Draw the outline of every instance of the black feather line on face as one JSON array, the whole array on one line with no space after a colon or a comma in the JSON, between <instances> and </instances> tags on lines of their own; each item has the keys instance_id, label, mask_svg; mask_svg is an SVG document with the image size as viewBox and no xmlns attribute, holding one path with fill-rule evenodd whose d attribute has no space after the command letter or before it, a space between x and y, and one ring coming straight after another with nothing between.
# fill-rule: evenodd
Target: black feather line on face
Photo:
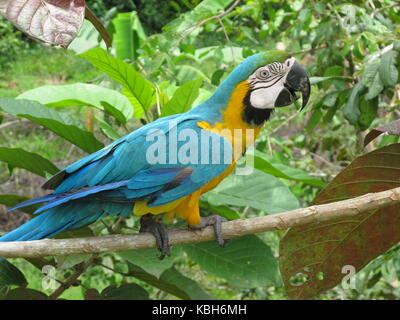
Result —
<instances>
[{"instance_id":1,"label":"black feather line on face","mask_svg":"<svg viewBox=\"0 0 400 320\"><path fill-rule=\"evenodd\" d=\"M242 116L243 121L253 126L260 126L266 121L269 119L274 110L275 109L262 109L256 108L251 105L250 98L252 90L250 90L245 97L243 101L244 106L244 110Z\"/></svg>"}]
</instances>

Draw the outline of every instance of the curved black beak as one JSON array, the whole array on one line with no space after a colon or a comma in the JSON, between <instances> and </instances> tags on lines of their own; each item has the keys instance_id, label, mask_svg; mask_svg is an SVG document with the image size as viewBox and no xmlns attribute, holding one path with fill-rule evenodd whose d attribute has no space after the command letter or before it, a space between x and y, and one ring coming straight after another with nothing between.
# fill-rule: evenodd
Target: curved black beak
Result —
<instances>
[{"instance_id":1,"label":"curved black beak","mask_svg":"<svg viewBox=\"0 0 400 320\"><path fill-rule=\"evenodd\" d=\"M301 110L305 107L309 99L310 95L311 88L309 79L305 69L300 66L297 62L294 62L287 76L286 81L284 85L285 87L280 93L275 103L275 107L279 107L286 106L297 100L299 98L296 94L296 92L302 92L302 105Z\"/></svg>"}]
</instances>

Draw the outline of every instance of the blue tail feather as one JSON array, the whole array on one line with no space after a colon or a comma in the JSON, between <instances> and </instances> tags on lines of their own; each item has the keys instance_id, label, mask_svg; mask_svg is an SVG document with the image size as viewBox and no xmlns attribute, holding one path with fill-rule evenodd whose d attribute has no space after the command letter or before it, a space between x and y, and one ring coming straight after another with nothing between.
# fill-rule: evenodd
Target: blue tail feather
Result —
<instances>
[{"instance_id":1,"label":"blue tail feather","mask_svg":"<svg viewBox=\"0 0 400 320\"><path fill-rule=\"evenodd\" d=\"M33 213L35 214L43 212L49 209L60 205L70 201L79 199L99 192L116 189L127 184L129 180L122 181L111 183L104 185L85 188L66 193L58 194L51 194L27 200L9 209L5 213L13 211L17 209L40 203L48 202L47 204L43 205Z\"/></svg>"},{"instance_id":2,"label":"blue tail feather","mask_svg":"<svg viewBox=\"0 0 400 320\"><path fill-rule=\"evenodd\" d=\"M5 213L7 213L15 210L21 208L29 206L35 204L37 204L50 201L56 198L56 195L51 194L31 199L25 201L11 208L4 212Z\"/></svg>"},{"instance_id":3,"label":"blue tail feather","mask_svg":"<svg viewBox=\"0 0 400 320\"><path fill-rule=\"evenodd\" d=\"M92 201L83 202L78 200L63 204L56 208L52 208L41 214L12 231L0 237L0 242L21 241L27 241L38 240L51 237L63 231L70 229L76 229L90 224L106 215L113 216L129 216L132 212L133 208L133 204L127 203L116 203L112 206L104 207L104 203Z\"/></svg>"},{"instance_id":4,"label":"blue tail feather","mask_svg":"<svg viewBox=\"0 0 400 320\"><path fill-rule=\"evenodd\" d=\"M127 184L129 180L121 181L104 185L91 187L86 188L63 194L58 195L54 200L43 206L42 206L34 212L36 214L70 201L78 199L100 192L109 190L116 189Z\"/></svg>"}]
</instances>

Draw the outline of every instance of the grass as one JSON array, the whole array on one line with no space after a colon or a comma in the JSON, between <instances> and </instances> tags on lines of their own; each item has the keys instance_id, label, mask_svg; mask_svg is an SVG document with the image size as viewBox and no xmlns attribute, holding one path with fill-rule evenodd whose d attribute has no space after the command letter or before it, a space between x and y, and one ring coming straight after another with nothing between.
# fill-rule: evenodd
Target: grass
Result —
<instances>
[{"instance_id":1,"label":"grass","mask_svg":"<svg viewBox=\"0 0 400 320\"><path fill-rule=\"evenodd\" d=\"M79 82L87 82L99 75L99 72L94 68L85 59L81 58L71 51L61 49L49 48L38 46L27 53L17 56L15 61L9 68L3 69L0 75L0 97L15 97L25 91L34 88L45 85L70 83Z\"/></svg>"}]
</instances>

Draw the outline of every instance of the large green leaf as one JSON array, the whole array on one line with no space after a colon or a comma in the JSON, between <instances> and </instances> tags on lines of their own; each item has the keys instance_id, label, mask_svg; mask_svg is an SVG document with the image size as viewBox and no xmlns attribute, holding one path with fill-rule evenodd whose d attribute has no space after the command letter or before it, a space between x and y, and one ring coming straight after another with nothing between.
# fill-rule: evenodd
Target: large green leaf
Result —
<instances>
[{"instance_id":1,"label":"large green leaf","mask_svg":"<svg viewBox=\"0 0 400 320\"><path fill-rule=\"evenodd\" d=\"M229 220L233 220L242 218L241 217L241 216L237 211L233 210L227 206L221 206L223 205L217 206L212 204L206 201L200 200L199 205L203 212L204 210L208 211L211 214L217 214Z\"/></svg>"},{"instance_id":2,"label":"large green leaf","mask_svg":"<svg viewBox=\"0 0 400 320\"><path fill-rule=\"evenodd\" d=\"M143 116L145 112L145 110L140 102L130 90L124 87L123 87L121 91L122 94L127 97L134 109L134 117L137 119L141 119Z\"/></svg>"},{"instance_id":3,"label":"large green leaf","mask_svg":"<svg viewBox=\"0 0 400 320\"><path fill-rule=\"evenodd\" d=\"M147 291L139 285L131 283L126 284L122 284L121 286L117 287L113 285L106 288L100 293L95 289L88 289L85 294L85 300L149 300L149 295Z\"/></svg>"},{"instance_id":4,"label":"large green leaf","mask_svg":"<svg viewBox=\"0 0 400 320\"><path fill-rule=\"evenodd\" d=\"M216 298L211 295L207 294L200 286L197 282L185 276L173 267L164 271L159 280L165 283L171 284L175 287L173 291L169 292L173 294L186 300L185 294L189 299L198 300L213 300ZM184 292L183 296L181 292Z\"/></svg>"},{"instance_id":5,"label":"large green leaf","mask_svg":"<svg viewBox=\"0 0 400 320\"><path fill-rule=\"evenodd\" d=\"M365 96L366 99L369 100L374 98L378 96L384 88L384 86L380 78L380 76L378 72L376 72L375 76L372 82L369 86L368 88L368 92Z\"/></svg>"},{"instance_id":6,"label":"large green leaf","mask_svg":"<svg viewBox=\"0 0 400 320\"><path fill-rule=\"evenodd\" d=\"M371 84L367 84L368 82L364 85L362 82L358 82L352 89L349 97L345 105L343 110L345 118L352 124L359 127L362 131L363 130L367 129L375 118L377 113L378 105L378 98L377 96L383 88L383 85L375 88L379 91L374 91L374 85L375 81L381 81L373 78ZM379 74L375 69L375 77L379 78ZM366 94L367 86L369 86L369 90ZM370 95L371 92L374 93Z\"/></svg>"},{"instance_id":7,"label":"large green leaf","mask_svg":"<svg viewBox=\"0 0 400 320\"><path fill-rule=\"evenodd\" d=\"M292 228L286 233L280 243L280 269L289 298L308 299L340 283L346 274L341 272L344 266L353 266L358 273L366 264L400 241L400 205L393 205L361 214L357 216L337 220L330 222L308 224L304 226ZM313 205L328 203L356 197L364 194L386 190L400 186L400 144L394 144L366 154L356 159L333 180L313 201ZM293 282L299 276L308 281L297 283Z\"/></svg>"},{"instance_id":8,"label":"large green leaf","mask_svg":"<svg viewBox=\"0 0 400 320\"><path fill-rule=\"evenodd\" d=\"M199 95L199 89L203 81L200 77L198 79L186 82L180 87L176 90L173 96L163 107L161 111L161 116L167 116L179 113L183 113L187 111L191 108L193 103Z\"/></svg>"},{"instance_id":9,"label":"large green leaf","mask_svg":"<svg viewBox=\"0 0 400 320\"><path fill-rule=\"evenodd\" d=\"M27 283L27 281L21 271L9 262L6 260L0 260L0 288L4 286L11 285L19 285L19 286L23 285Z\"/></svg>"},{"instance_id":10,"label":"large green leaf","mask_svg":"<svg viewBox=\"0 0 400 320\"><path fill-rule=\"evenodd\" d=\"M79 147L85 151L91 153L103 147L103 144L96 139L92 133L83 129L83 125L64 113L58 112L52 109L48 108L37 102L28 100L7 98L0 98L0 109L12 115L23 117L28 119L50 130Z\"/></svg>"},{"instance_id":11,"label":"large green leaf","mask_svg":"<svg viewBox=\"0 0 400 320\"><path fill-rule=\"evenodd\" d=\"M380 63L380 59L375 59L368 63L365 67L365 69L361 80L364 85L367 86L371 85L378 71Z\"/></svg>"},{"instance_id":12,"label":"large green leaf","mask_svg":"<svg viewBox=\"0 0 400 320\"><path fill-rule=\"evenodd\" d=\"M112 140L116 140L122 137L121 136L121 135L105 121L102 119L98 117L95 117L96 121L97 121L100 128L105 135Z\"/></svg>"},{"instance_id":13,"label":"large green leaf","mask_svg":"<svg viewBox=\"0 0 400 320\"><path fill-rule=\"evenodd\" d=\"M104 109L108 112L102 102L105 102L115 108L123 114L126 119L130 119L133 115L133 109L128 99L123 95L117 91L92 84L78 83L73 84L59 85L48 85L29 90L18 96L17 99L24 99L33 100L50 107L90 106L93 106L99 109Z\"/></svg>"},{"instance_id":14,"label":"large green leaf","mask_svg":"<svg viewBox=\"0 0 400 320\"><path fill-rule=\"evenodd\" d=\"M119 13L112 21L115 28L115 32L113 38L114 45L117 58L123 60L127 59L134 60L137 58L137 50L141 44L146 38L144 30L141 24L138 16L136 12L132 11L133 12Z\"/></svg>"},{"instance_id":15,"label":"large green leaf","mask_svg":"<svg viewBox=\"0 0 400 320\"><path fill-rule=\"evenodd\" d=\"M25 169L34 173L41 176L45 177L47 172L52 175L56 174L59 170L53 163L37 154L25 151L19 148L15 149L11 148L0 147L0 161L3 161L7 163L10 169L16 168L20 168Z\"/></svg>"},{"instance_id":16,"label":"large green leaf","mask_svg":"<svg viewBox=\"0 0 400 320\"><path fill-rule=\"evenodd\" d=\"M270 285L275 285L278 277L277 266L277 262L272 253L271 249L261 239L254 235L250 235L239 238L230 240L225 248L219 247L216 241L205 242L189 244L183 246L184 250L192 260L199 264L204 270L217 276L225 279L231 284L240 288L253 288Z\"/></svg>"},{"instance_id":17,"label":"large green leaf","mask_svg":"<svg viewBox=\"0 0 400 320\"><path fill-rule=\"evenodd\" d=\"M360 105L360 95L364 93L366 89L364 85L360 82L358 82L351 90L350 94L346 103L344 107L343 112L345 117L351 124L356 125L360 116L359 103Z\"/></svg>"},{"instance_id":18,"label":"large green leaf","mask_svg":"<svg viewBox=\"0 0 400 320\"><path fill-rule=\"evenodd\" d=\"M26 288L15 288L17 289L10 290L4 298L4 300L47 300L50 298L45 294L37 290Z\"/></svg>"},{"instance_id":19,"label":"large green leaf","mask_svg":"<svg viewBox=\"0 0 400 320\"><path fill-rule=\"evenodd\" d=\"M186 277L173 267L167 269L163 272L159 278L155 277L154 275L150 274L136 265L129 263L129 274L144 282L148 283L148 284L182 299L187 300L191 299L194 300L208 300L216 298L206 293L200 286L197 282L191 279Z\"/></svg>"},{"instance_id":20,"label":"large green leaf","mask_svg":"<svg viewBox=\"0 0 400 320\"><path fill-rule=\"evenodd\" d=\"M398 52L394 50L390 50L390 51L384 53L382 56L381 62L379 67L379 71L380 79L382 80L383 84L389 86L393 86L397 83L398 77L398 73L399 73L396 67L396 60L398 53Z\"/></svg>"},{"instance_id":21,"label":"large green leaf","mask_svg":"<svg viewBox=\"0 0 400 320\"><path fill-rule=\"evenodd\" d=\"M310 176L305 172L299 169L290 167L285 165L278 162L272 157L268 156L267 154L256 151L254 157L254 167L259 170L276 177L291 180L298 181L317 186L323 186L325 185L323 181L319 179ZM249 157L253 157L253 155L249 155Z\"/></svg>"},{"instance_id":22,"label":"large green leaf","mask_svg":"<svg viewBox=\"0 0 400 320\"><path fill-rule=\"evenodd\" d=\"M88 51L80 55L90 61L93 65L116 81L124 87L123 94L128 93L127 97L133 105L134 109L139 108L141 110L146 111L152 104L155 91L154 87L151 82L146 79L131 66L123 61L108 55L104 49L96 48Z\"/></svg>"},{"instance_id":23,"label":"large green leaf","mask_svg":"<svg viewBox=\"0 0 400 320\"><path fill-rule=\"evenodd\" d=\"M362 79L362 82L365 87L368 88L368 93L365 95L366 99L371 99L377 96L383 89L383 84L381 80L379 70L381 62L381 59L375 59L366 66Z\"/></svg>"},{"instance_id":24,"label":"large green leaf","mask_svg":"<svg viewBox=\"0 0 400 320\"><path fill-rule=\"evenodd\" d=\"M124 114L115 107L112 105L111 105L105 101L102 101L101 104L106 112L111 115L120 122L124 124L128 123L127 122L127 119Z\"/></svg>"},{"instance_id":25,"label":"large green leaf","mask_svg":"<svg viewBox=\"0 0 400 320\"><path fill-rule=\"evenodd\" d=\"M106 300L149 300L149 295L147 291L137 284L130 283L128 284L124 284L119 287L111 286L106 288L102 291L101 296Z\"/></svg>"},{"instance_id":26,"label":"large green leaf","mask_svg":"<svg viewBox=\"0 0 400 320\"><path fill-rule=\"evenodd\" d=\"M243 207L247 206L270 213L275 213L282 212L298 208L299 204L298 200L284 183L275 177L255 169L254 172L249 175L238 176L233 174L224 180L214 189L203 196L213 205L219 205L224 204Z\"/></svg>"},{"instance_id":27,"label":"large green leaf","mask_svg":"<svg viewBox=\"0 0 400 320\"><path fill-rule=\"evenodd\" d=\"M177 248L173 248L171 256L168 256L161 260L157 258L160 254L158 250L153 248L148 249L132 250L117 252L121 257L131 263L138 266L143 269L150 274L158 277L167 269L171 267L174 261L176 249Z\"/></svg>"},{"instance_id":28,"label":"large green leaf","mask_svg":"<svg viewBox=\"0 0 400 320\"><path fill-rule=\"evenodd\" d=\"M368 129L371 124L377 116L379 102L378 97L373 98L368 100L363 96L361 99L359 106L360 114L358 122L358 124L362 130Z\"/></svg>"},{"instance_id":29,"label":"large green leaf","mask_svg":"<svg viewBox=\"0 0 400 320\"><path fill-rule=\"evenodd\" d=\"M117 17L112 20L115 30L113 42L115 49L116 56L118 59L125 60L127 59L132 60L136 59L137 44L134 39L132 27L132 12L126 12L124 13L118 13Z\"/></svg>"}]
</instances>

